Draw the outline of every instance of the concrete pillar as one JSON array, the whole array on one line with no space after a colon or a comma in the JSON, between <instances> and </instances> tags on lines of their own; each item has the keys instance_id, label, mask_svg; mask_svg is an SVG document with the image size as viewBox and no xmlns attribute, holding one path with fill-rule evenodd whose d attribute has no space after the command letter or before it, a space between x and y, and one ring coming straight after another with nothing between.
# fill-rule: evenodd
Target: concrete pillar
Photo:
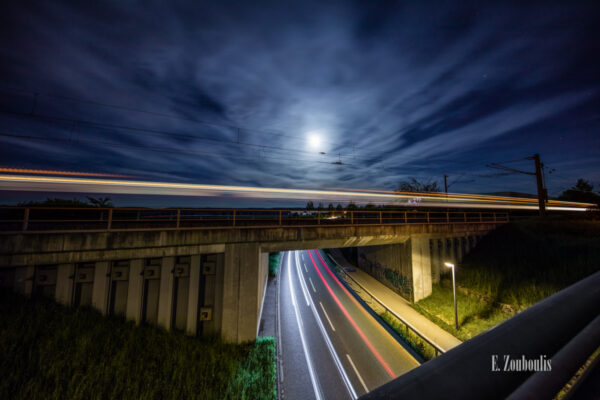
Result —
<instances>
[{"instance_id":1,"label":"concrete pillar","mask_svg":"<svg viewBox=\"0 0 600 400\"><path fill-rule=\"evenodd\" d=\"M412 273L413 301L416 302L430 295L432 291L431 268L431 261L429 241L429 237L411 237L410 241L411 247Z\"/></svg>"},{"instance_id":2,"label":"concrete pillar","mask_svg":"<svg viewBox=\"0 0 600 400\"><path fill-rule=\"evenodd\" d=\"M202 272L200 263L201 259L201 255L192 255L190 261L189 282L190 286L189 291L187 313L187 319L186 332L190 335L196 335L198 324L198 312L200 289L201 276Z\"/></svg>"},{"instance_id":3,"label":"concrete pillar","mask_svg":"<svg viewBox=\"0 0 600 400\"><path fill-rule=\"evenodd\" d=\"M35 268L32 264L27 266L17 267L15 271L15 285L14 290L18 293L27 296L31 296L33 289L33 283L35 271Z\"/></svg>"},{"instance_id":4,"label":"concrete pillar","mask_svg":"<svg viewBox=\"0 0 600 400\"><path fill-rule=\"evenodd\" d=\"M163 327L168 330L170 330L171 326L173 302L173 275L172 271L175 264L175 257L163 257L162 260L161 273L160 290L158 310L158 325Z\"/></svg>"},{"instance_id":5,"label":"concrete pillar","mask_svg":"<svg viewBox=\"0 0 600 400\"><path fill-rule=\"evenodd\" d=\"M144 259L136 259L130 261L129 271L128 294L126 310L126 319L133 321L138 325L141 321L143 287L144 282L142 274Z\"/></svg>"},{"instance_id":6,"label":"concrete pillar","mask_svg":"<svg viewBox=\"0 0 600 400\"><path fill-rule=\"evenodd\" d=\"M440 280L440 272L441 266L439 240L434 238L432 241L432 252L431 256L432 264L432 283L438 283Z\"/></svg>"},{"instance_id":7,"label":"concrete pillar","mask_svg":"<svg viewBox=\"0 0 600 400\"><path fill-rule=\"evenodd\" d=\"M55 291L56 301L59 303L67 306L71 306L72 302L72 297L73 293L75 265L73 264L59 264L57 267L57 272L56 293Z\"/></svg>"},{"instance_id":8,"label":"concrete pillar","mask_svg":"<svg viewBox=\"0 0 600 400\"><path fill-rule=\"evenodd\" d=\"M225 247L222 321L221 330L222 336L226 341L240 343L256 339L259 321L260 307L262 303L261 281L266 277L261 275L260 260L260 253L258 244L233 244Z\"/></svg>"},{"instance_id":9,"label":"concrete pillar","mask_svg":"<svg viewBox=\"0 0 600 400\"><path fill-rule=\"evenodd\" d=\"M110 281L110 262L108 261L95 262L94 273L94 278L92 296L92 306L98 310L105 316L107 313L108 298Z\"/></svg>"},{"instance_id":10,"label":"concrete pillar","mask_svg":"<svg viewBox=\"0 0 600 400\"><path fill-rule=\"evenodd\" d=\"M444 239L445 257L444 263L445 262L449 262L455 264L456 264L456 259L454 245L454 239L455 238L452 237Z\"/></svg>"},{"instance_id":11,"label":"concrete pillar","mask_svg":"<svg viewBox=\"0 0 600 400\"><path fill-rule=\"evenodd\" d=\"M455 249L456 253L456 257L457 264L461 262L463 258L463 237L456 237L458 238L454 238Z\"/></svg>"}]
</instances>

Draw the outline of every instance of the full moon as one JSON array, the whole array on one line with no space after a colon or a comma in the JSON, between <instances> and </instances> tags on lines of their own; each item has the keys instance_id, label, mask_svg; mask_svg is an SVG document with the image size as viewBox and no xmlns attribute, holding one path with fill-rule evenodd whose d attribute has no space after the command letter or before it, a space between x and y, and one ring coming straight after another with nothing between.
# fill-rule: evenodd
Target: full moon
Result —
<instances>
[{"instance_id":1,"label":"full moon","mask_svg":"<svg viewBox=\"0 0 600 400\"><path fill-rule=\"evenodd\" d=\"M310 134L308 138L308 140L310 147L314 149L318 149L319 148L321 144L321 140L319 136L315 134Z\"/></svg>"}]
</instances>

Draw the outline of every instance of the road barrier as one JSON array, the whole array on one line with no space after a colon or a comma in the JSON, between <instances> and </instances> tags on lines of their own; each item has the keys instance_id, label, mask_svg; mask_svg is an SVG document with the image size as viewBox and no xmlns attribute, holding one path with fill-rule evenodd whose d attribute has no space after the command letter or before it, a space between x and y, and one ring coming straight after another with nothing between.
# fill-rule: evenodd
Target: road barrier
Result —
<instances>
[{"instance_id":1,"label":"road barrier","mask_svg":"<svg viewBox=\"0 0 600 400\"><path fill-rule=\"evenodd\" d=\"M389 308L381 301L377 297L372 294L358 282L336 261L330 256L328 257L337 264L339 268L339 270L343 272L345 276L351 280L353 284L359 287L361 291L368 295L375 303L399 321L414 333L420 338L434 349L434 353L436 357L441 354L445 353L445 350L443 349L432 340L422 333L415 327L399 315ZM358 295L358 291L352 288L355 291Z\"/></svg>"}]
</instances>

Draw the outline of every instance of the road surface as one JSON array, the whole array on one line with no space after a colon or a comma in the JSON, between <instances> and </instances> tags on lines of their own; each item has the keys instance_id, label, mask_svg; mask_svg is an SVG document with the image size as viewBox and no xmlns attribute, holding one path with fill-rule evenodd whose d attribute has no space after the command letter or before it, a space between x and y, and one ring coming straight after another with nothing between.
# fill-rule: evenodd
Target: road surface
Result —
<instances>
[{"instance_id":1,"label":"road surface","mask_svg":"<svg viewBox=\"0 0 600 400\"><path fill-rule=\"evenodd\" d=\"M331 266L326 263L326 256L317 250L291 251L283 254L282 268L280 272L278 333L281 355L279 378L280 396L284 400L303 399L353 399L418 366L417 360L384 329L360 304L336 277Z\"/></svg>"}]
</instances>

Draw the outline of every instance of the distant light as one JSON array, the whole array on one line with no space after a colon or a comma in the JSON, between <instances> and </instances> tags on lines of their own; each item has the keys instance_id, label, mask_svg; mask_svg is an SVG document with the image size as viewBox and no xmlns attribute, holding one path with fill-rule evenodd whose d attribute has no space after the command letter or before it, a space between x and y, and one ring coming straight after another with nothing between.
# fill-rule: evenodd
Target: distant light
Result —
<instances>
[{"instance_id":1,"label":"distant light","mask_svg":"<svg viewBox=\"0 0 600 400\"><path fill-rule=\"evenodd\" d=\"M450 268L454 268L454 264L446 262L445 261L444 265Z\"/></svg>"},{"instance_id":2,"label":"distant light","mask_svg":"<svg viewBox=\"0 0 600 400\"><path fill-rule=\"evenodd\" d=\"M321 145L321 138L316 134L310 134L308 138L308 141L311 148L315 149L319 149Z\"/></svg>"}]
</instances>

